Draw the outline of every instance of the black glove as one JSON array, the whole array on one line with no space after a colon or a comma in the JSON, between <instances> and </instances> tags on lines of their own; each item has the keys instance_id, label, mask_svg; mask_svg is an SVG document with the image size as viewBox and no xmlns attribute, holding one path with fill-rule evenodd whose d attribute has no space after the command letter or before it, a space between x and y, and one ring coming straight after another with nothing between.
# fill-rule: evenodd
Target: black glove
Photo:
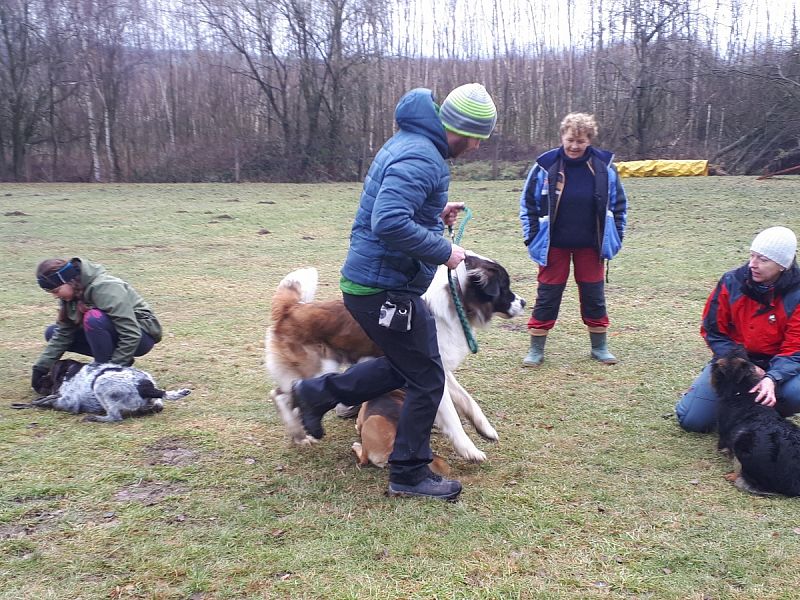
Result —
<instances>
[{"instance_id":1,"label":"black glove","mask_svg":"<svg viewBox=\"0 0 800 600\"><path fill-rule=\"evenodd\" d=\"M49 369L40 366L34 365L32 369L31 387L38 393L46 393L50 390L43 389L43 384L47 383L46 379L49 373Z\"/></svg>"}]
</instances>

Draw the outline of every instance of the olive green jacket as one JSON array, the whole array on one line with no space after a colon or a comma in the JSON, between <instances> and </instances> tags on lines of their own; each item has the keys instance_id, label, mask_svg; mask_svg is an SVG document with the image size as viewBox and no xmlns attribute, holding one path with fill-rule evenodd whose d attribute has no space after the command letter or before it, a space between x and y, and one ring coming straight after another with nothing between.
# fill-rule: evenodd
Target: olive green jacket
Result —
<instances>
[{"instance_id":1,"label":"olive green jacket","mask_svg":"<svg viewBox=\"0 0 800 600\"><path fill-rule=\"evenodd\" d=\"M134 354L140 341L142 331L147 333L158 343L163 336L161 325L148 305L133 287L126 282L107 273L102 265L78 258L81 263L80 281L83 287L83 301L88 309L96 308L106 313L112 321L118 335L118 342L111 359L112 363L127 366L133 363ZM67 351L72 343L76 332L80 329L82 320L76 299L68 302L62 300L60 304L66 308L66 320L59 320L54 334L44 351L34 365L47 369Z\"/></svg>"}]
</instances>

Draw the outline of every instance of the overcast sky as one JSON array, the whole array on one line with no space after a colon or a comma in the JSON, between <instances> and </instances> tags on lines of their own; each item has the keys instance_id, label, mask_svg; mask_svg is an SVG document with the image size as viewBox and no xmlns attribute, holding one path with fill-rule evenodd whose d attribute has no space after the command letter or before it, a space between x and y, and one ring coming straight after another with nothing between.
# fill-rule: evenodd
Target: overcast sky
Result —
<instances>
[{"instance_id":1,"label":"overcast sky","mask_svg":"<svg viewBox=\"0 0 800 600\"><path fill-rule=\"evenodd\" d=\"M498 41L490 26L473 27L472 22L491 24L496 9L503 17L504 26L501 32L501 45L522 49L543 42L548 46L583 46L591 35L591 0L572 0L572 12L567 1L559 0L418 0L411 14L399 24L400 39L408 32L435 55L435 48L447 34L458 39L472 38L484 48L490 48ZM716 24L715 30L721 48L726 48L732 25L738 23L738 31L734 31L734 35L749 46L756 40L769 36L773 41L790 40L793 11L797 0L690 0L697 12L709 28ZM607 21L616 12L623 0L595 0L594 5L603 4ZM741 9L742 18L736 20L732 6Z\"/></svg>"}]
</instances>

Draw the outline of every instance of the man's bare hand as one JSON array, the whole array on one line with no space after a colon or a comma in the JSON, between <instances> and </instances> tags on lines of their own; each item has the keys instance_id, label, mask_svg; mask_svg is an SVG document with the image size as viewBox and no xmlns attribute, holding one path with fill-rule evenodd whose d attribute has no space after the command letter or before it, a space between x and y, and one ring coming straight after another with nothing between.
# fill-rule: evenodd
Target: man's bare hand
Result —
<instances>
[{"instance_id":1,"label":"man's bare hand","mask_svg":"<svg viewBox=\"0 0 800 600\"><path fill-rule=\"evenodd\" d=\"M440 215L446 226L452 226L456 221L460 211L464 210L465 206L464 202L448 202Z\"/></svg>"},{"instance_id":2,"label":"man's bare hand","mask_svg":"<svg viewBox=\"0 0 800 600\"><path fill-rule=\"evenodd\" d=\"M448 260L445 264L449 269L455 269L465 258L466 254L464 249L458 245L452 244L451 254Z\"/></svg>"}]
</instances>

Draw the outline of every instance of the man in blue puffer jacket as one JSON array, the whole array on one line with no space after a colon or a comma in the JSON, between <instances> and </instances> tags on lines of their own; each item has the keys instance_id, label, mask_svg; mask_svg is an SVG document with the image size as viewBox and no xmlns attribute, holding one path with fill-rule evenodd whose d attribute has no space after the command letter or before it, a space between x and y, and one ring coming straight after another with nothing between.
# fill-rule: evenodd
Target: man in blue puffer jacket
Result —
<instances>
[{"instance_id":1,"label":"man in blue puffer jacket","mask_svg":"<svg viewBox=\"0 0 800 600\"><path fill-rule=\"evenodd\" d=\"M407 389L390 460L389 494L393 496L419 496L453 500L461 493L461 483L432 474L428 466L432 459L430 433L444 389L445 375L439 354L435 321L421 297L431 282L439 264L454 268L464 259L465 251L442 236L445 225L453 224L463 203L448 203L449 169L446 160L478 148L481 140L488 139L498 118L494 103L482 84L464 84L451 92L439 109L430 90L418 87L401 97L394 114L399 129L380 149L369 168L351 233L349 251L342 269L341 288L346 307L367 334L383 351L385 356L357 364L344 372L298 381L293 388L293 400L301 411L303 424L308 433L319 440L324 434L320 419L339 403L352 407L397 388Z\"/></svg>"}]
</instances>

